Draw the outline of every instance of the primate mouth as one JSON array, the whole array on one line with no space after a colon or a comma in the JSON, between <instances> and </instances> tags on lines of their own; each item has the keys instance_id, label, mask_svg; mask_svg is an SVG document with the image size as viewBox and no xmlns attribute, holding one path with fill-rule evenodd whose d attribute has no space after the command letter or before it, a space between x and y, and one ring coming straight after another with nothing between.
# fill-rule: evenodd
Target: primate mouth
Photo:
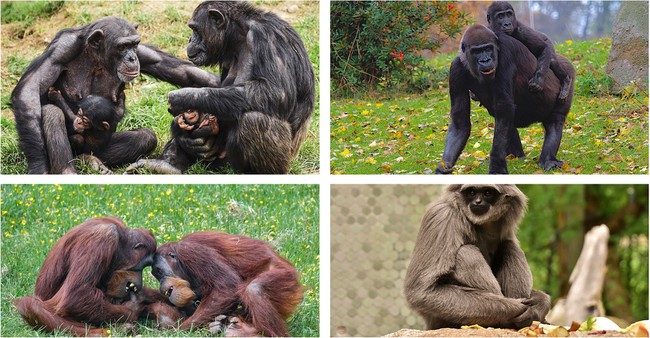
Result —
<instances>
[{"instance_id":1,"label":"primate mouth","mask_svg":"<svg viewBox=\"0 0 650 338\"><path fill-rule=\"evenodd\" d=\"M484 75L488 75L492 74L495 70L495 68L490 68L487 70L482 71L480 72Z\"/></svg>"},{"instance_id":2,"label":"primate mouth","mask_svg":"<svg viewBox=\"0 0 650 338\"><path fill-rule=\"evenodd\" d=\"M488 206L484 205L476 205L474 206L470 206L470 209L472 213L478 216L485 214L490 208Z\"/></svg>"},{"instance_id":3,"label":"primate mouth","mask_svg":"<svg viewBox=\"0 0 650 338\"><path fill-rule=\"evenodd\" d=\"M122 72L123 75L130 77L135 77L139 75L139 71L134 71L136 72Z\"/></svg>"},{"instance_id":4,"label":"primate mouth","mask_svg":"<svg viewBox=\"0 0 650 338\"><path fill-rule=\"evenodd\" d=\"M511 28L507 28L509 29L504 29L503 32L509 35L513 32L513 29Z\"/></svg>"}]
</instances>

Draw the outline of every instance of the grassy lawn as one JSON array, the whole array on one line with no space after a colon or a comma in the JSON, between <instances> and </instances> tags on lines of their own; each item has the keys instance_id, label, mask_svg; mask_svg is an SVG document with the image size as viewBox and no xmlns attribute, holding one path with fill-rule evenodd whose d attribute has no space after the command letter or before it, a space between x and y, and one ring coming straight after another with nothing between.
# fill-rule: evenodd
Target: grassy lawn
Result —
<instances>
[{"instance_id":1,"label":"grassy lawn","mask_svg":"<svg viewBox=\"0 0 650 338\"><path fill-rule=\"evenodd\" d=\"M433 59L431 64L435 70L434 78L438 80L437 87L420 94L369 95L365 97L331 100L331 173L336 174L428 174L433 172L441 160L449 117L450 103L447 84L449 66L456 54L446 54ZM591 41L567 43L556 47L558 53L569 58L576 68L577 76L573 104L566 123L558 157L566 162L563 168L547 172L551 174L648 174L648 95L631 85L625 95L616 96L607 92L608 79L604 72L610 45L609 39ZM467 145L454 168L456 174L487 174L495 120L474 101L471 116L473 128ZM511 174L545 174L537 164L543 142L544 131L540 123L519 130L526 159L508 159L508 169Z\"/></svg>"},{"instance_id":2,"label":"grassy lawn","mask_svg":"<svg viewBox=\"0 0 650 338\"><path fill-rule=\"evenodd\" d=\"M267 241L273 244L277 252L295 265L305 288L304 299L288 322L290 334L294 336L319 336L319 189L317 185L80 185L3 185L1 210L2 232L2 269L1 336L34 336L43 334L26 325L16 311L11 301L17 297L33 294L35 281L44 259L55 242L72 227L91 217L106 216L119 216L130 228L145 228L151 230L159 244L177 240L193 231L214 230L243 235ZM148 336L186 336L187 332L154 329L153 323L140 320L136 325L137 333ZM149 266L145 271L145 285L159 288ZM134 335L117 326L111 327L112 336ZM209 335L208 330L197 330L195 335Z\"/></svg>"},{"instance_id":3,"label":"grassy lawn","mask_svg":"<svg viewBox=\"0 0 650 338\"><path fill-rule=\"evenodd\" d=\"M124 17L131 22L139 23L138 30L144 43L154 45L182 59L187 59L185 50L191 31L186 25L194 9L201 1L172 2L168 1L127 1L123 2L53 2L48 5L43 2L24 2L7 4L3 2L1 77L0 119L1 133L0 143L1 149L1 174L26 174L27 162L19 148L13 114L9 105L11 92L31 61L43 52L56 33L63 28L83 25L102 17L111 15ZM165 144L170 138L169 127L172 119L167 110L167 93L176 87L143 74L125 89L127 114L117 130L125 130L142 127L151 128L158 137L158 148L148 157L152 158L160 155ZM312 1L301 2L281 1L255 1L256 5L275 13L292 24L303 39L318 80L319 72L319 3ZM311 121L308 137L296 159L292 162L290 172L296 174L311 174L319 172L319 109L318 88L316 88L317 97L315 111ZM217 172L210 171L205 164L197 163L191 167L188 174L231 173L230 167ZM80 173L96 173L80 162L77 166ZM214 67L207 70L219 73L219 69ZM124 168L117 168L116 173L122 173Z\"/></svg>"}]
</instances>

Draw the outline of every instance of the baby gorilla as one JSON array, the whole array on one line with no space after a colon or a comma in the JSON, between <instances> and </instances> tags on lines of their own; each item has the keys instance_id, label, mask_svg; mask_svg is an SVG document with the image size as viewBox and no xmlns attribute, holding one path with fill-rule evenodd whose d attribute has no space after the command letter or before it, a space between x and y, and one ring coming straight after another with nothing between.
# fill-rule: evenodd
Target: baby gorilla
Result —
<instances>
[{"instance_id":1,"label":"baby gorilla","mask_svg":"<svg viewBox=\"0 0 650 338\"><path fill-rule=\"evenodd\" d=\"M103 150L108 144L116 128L118 114L116 105L110 100L100 96L89 95L78 103L79 108L76 115L72 110L63 97L60 91L54 88L50 88L48 92L48 99L64 112L67 132L73 153L90 163L94 169L106 174L112 172L103 163L100 159L91 154Z\"/></svg>"},{"instance_id":2,"label":"baby gorilla","mask_svg":"<svg viewBox=\"0 0 650 338\"><path fill-rule=\"evenodd\" d=\"M178 136L185 132L189 133L189 136L194 139L201 138L207 138L211 136L219 135L219 125L216 116L206 113L205 113L190 109L179 114L175 117L171 127L172 135ZM225 140L223 136L219 136L214 144L223 145L219 153L218 158L223 160L226 156L225 145Z\"/></svg>"}]
</instances>

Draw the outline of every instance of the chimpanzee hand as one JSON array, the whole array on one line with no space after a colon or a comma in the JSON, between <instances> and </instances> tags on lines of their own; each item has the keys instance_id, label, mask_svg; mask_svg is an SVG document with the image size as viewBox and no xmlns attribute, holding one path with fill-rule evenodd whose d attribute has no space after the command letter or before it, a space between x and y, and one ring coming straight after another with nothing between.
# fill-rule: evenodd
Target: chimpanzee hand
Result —
<instances>
[{"instance_id":1,"label":"chimpanzee hand","mask_svg":"<svg viewBox=\"0 0 650 338\"><path fill-rule=\"evenodd\" d=\"M215 145L216 137L212 136L205 138L193 138L186 134L175 137L179 145L185 152L198 158L205 161L214 161L217 157L219 149Z\"/></svg>"},{"instance_id":2,"label":"chimpanzee hand","mask_svg":"<svg viewBox=\"0 0 650 338\"><path fill-rule=\"evenodd\" d=\"M168 94L168 101L169 105L168 110L174 117L189 109L195 108L188 105L188 103L195 102L201 94L201 88L181 88L181 89L170 91Z\"/></svg>"}]
</instances>

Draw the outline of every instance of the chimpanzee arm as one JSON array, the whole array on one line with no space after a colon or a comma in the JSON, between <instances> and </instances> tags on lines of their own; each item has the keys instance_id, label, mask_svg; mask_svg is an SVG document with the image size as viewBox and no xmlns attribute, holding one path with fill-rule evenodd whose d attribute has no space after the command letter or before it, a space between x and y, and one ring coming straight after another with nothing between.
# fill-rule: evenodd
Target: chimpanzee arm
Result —
<instances>
[{"instance_id":1,"label":"chimpanzee arm","mask_svg":"<svg viewBox=\"0 0 650 338\"><path fill-rule=\"evenodd\" d=\"M182 60L164 52L150 45L139 45L137 50L142 72L149 74L161 80L183 87L219 87L221 83L219 76L201 69L197 67L188 61Z\"/></svg>"},{"instance_id":2,"label":"chimpanzee arm","mask_svg":"<svg viewBox=\"0 0 650 338\"><path fill-rule=\"evenodd\" d=\"M219 121L237 121L243 112L251 110L247 96L247 88L242 85L237 85L224 88L182 88L168 93L169 109L173 116L188 109L194 109L206 112L210 112L216 116Z\"/></svg>"},{"instance_id":3,"label":"chimpanzee arm","mask_svg":"<svg viewBox=\"0 0 650 338\"><path fill-rule=\"evenodd\" d=\"M72 110L65 100L62 95L59 91L52 87L48 90L48 96L49 100L62 110L65 115L67 120L72 121L76 118L76 114Z\"/></svg>"},{"instance_id":4,"label":"chimpanzee arm","mask_svg":"<svg viewBox=\"0 0 650 338\"><path fill-rule=\"evenodd\" d=\"M83 41L77 40L78 34L66 31L61 31L50 44L45 52L32 62L19 81L11 95L11 103L16 121L16 126L20 140L21 148L26 155L30 174L43 174L48 172L48 163L41 123L41 109L42 105L41 98L57 80L63 70L63 66L79 55L83 46Z\"/></svg>"},{"instance_id":5,"label":"chimpanzee arm","mask_svg":"<svg viewBox=\"0 0 650 338\"><path fill-rule=\"evenodd\" d=\"M469 82L473 80L465 67L461 62L459 57L454 59L450 68L449 83L449 90L451 101L451 110L450 112L451 122L448 127L445 145L441 163L437 166L436 173L441 174L448 174L452 172L452 169L461 153L465 147L471 131L470 112L470 107Z\"/></svg>"}]
</instances>

